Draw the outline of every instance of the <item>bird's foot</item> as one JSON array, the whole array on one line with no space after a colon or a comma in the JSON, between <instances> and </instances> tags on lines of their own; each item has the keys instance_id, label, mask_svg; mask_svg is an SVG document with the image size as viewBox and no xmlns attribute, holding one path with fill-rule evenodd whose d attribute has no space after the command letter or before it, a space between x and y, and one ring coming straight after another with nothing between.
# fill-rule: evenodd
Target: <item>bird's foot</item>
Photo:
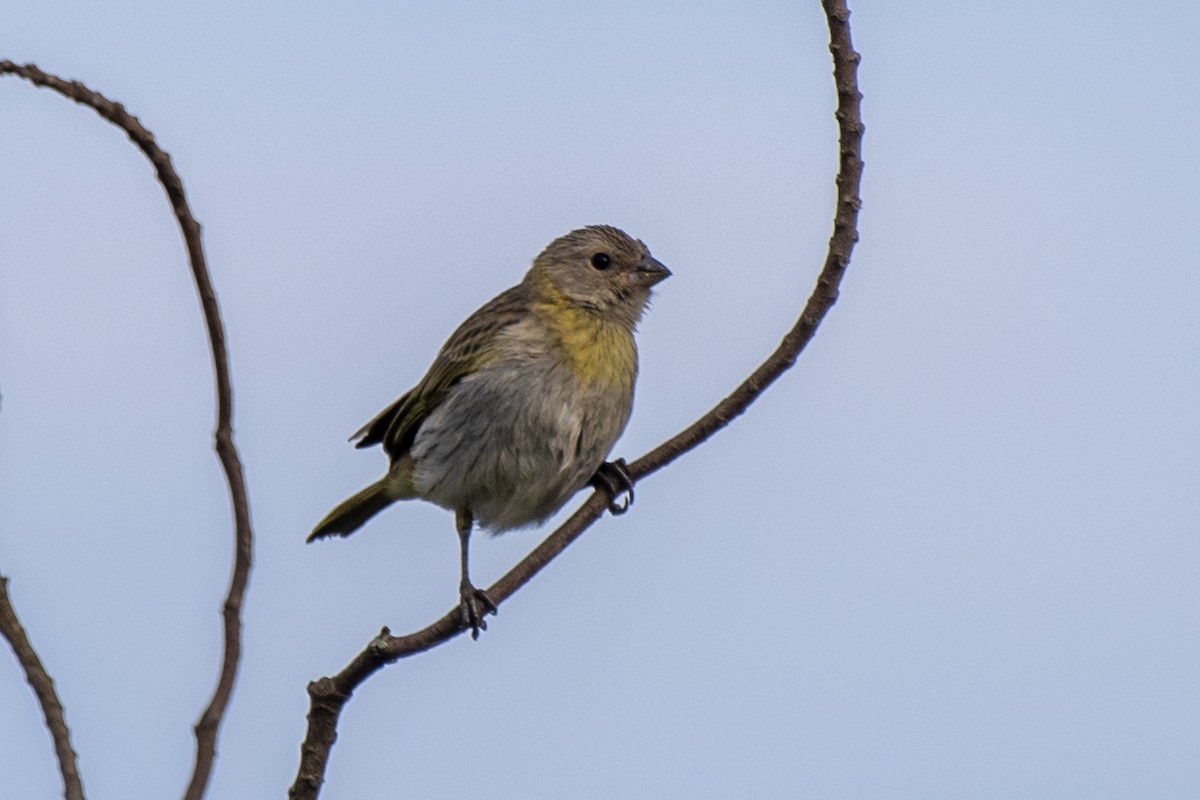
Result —
<instances>
[{"instance_id":1,"label":"bird's foot","mask_svg":"<svg viewBox=\"0 0 1200 800\"><path fill-rule=\"evenodd\" d=\"M634 502L634 485L624 458L610 462L604 462L597 471L590 482L594 487L607 489L612 498L608 505L608 510L614 515L624 514ZM616 501L624 495L623 503Z\"/></svg>"},{"instance_id":2,"label":"bird's foot","mask_svg":"<svg viewBox=\"0 0 1200 800\"><path fill-rule=\"evenodd\" d=\"M485 591L477 588L468 581L464 580L460 585L460 612L464 626L471 628L472 639L477 640L481 631L487 630L487 626L484 617L489 613L496 615L497 607Z\"/></svg>"}]
</instances>

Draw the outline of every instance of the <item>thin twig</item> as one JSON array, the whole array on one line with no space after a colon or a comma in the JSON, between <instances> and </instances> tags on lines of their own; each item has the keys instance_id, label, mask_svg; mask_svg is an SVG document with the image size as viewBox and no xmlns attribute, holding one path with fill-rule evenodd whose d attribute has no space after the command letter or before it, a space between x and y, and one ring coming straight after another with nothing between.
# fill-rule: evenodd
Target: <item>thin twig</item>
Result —
<instances>
[{"instance_id":1,"label":"thin twig","mask_svg":"<svg viewBox=\"0 0 1200 800\"><path fill-rule=\"evenodd\" d=\"M20 65L0 59L0 74L14 74L38 86L51 89L78 103L85 105L122 130L150 161L167 195L183 235L195 284L205 320L215 372L217 416L214 446L228 482L234 519L235 556L230 586L223 606L224 650L218 681L210 702L194 727L198 747L193 772L184 796L185 800L201 800L206 791L215 758L218 730L234 686L241 652L241 609L252 562L252 534L247 493L242 467L232 432L232 392L224 330L216 297L208 272L201 237L201 227L189 209L182 182L173 166L169 155L158 146L153 135L119 103L111 101L77 81L68 81L44 72L32 64Z\"/></svg>"},{"instance_id":2,"label":"thin twig","mask_svg":"<svg viewBox=\"0 0 1200 800\"><path fill-rule=\"evenodd\" d=\"M52 680L34 649L13 608L8 592L8 579L0 575L0 634L8 641L34 692L43 713L46 725L51 735L64 786L64 797L68 800L84 800L84 794L78 768L76 754L72 747L63 709Z\"/></svg>"},{"instance_id":3,"label":"thin twig","mask_svg":"<svg viewBox=\"0 0 1200 800\"><path fill-rule=\"evenodd\" d=\"M840 159L834 227L825 262L814 289L794 327L784 337L777 349L732 393L692 425L628 466L632 480L647 476L707 439L743 412L780 375L792 366L837 298L838 288L858 236L856 226L860 205L859 190L863 165L861 157L862 124L856 74L859 57L852 45L848 10L844 0L822 0L828 21L838 103L836 114L840 136ZM373 673L387 664L443 643L466 631L457 607L428 627L409 635L394 637L386 627L339 674L309 683L310 707L307 733L301 749L301 764L288 796L293 800L313 800L320 792L340 713L356 688ZM570 518L486 592L498 605L519 589L598 519L612 499L607 490L597 490Z\"/></svg>"}]
</instances>

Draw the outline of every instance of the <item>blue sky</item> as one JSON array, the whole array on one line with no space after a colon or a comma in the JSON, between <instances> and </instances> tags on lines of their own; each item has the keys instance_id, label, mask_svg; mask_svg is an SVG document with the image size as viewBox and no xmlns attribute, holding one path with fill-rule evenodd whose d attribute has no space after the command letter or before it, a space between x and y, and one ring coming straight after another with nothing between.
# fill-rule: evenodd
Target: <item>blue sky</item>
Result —
<instances>
[{"instance_id":1,"label":"blue sky","mask_svg":"<svg viewBox=\"0 0 1200 800\"><path fill-rule=\"evenodd\" d=\"M1200 171L1200 12L1190 3L855 3L866 131L861 238L839 302L796 368L715 440L640 485L632 513L601 522L508 604L480 641L460 640L382 671L357 693L343 718L324 796L494 797L1185 798L1200 789L1200 272L1196 267ZM397 505L349 541L304 546L304 536L333 503L382 473L383 456L350 448L345 437L416 381L457 322L519 277L546 241L582 224L613 223L642 238L673 271L641 326L642 373L634 416L614 454L635 458L706 411L773 348L807 297L829 237L836 153L826 32L817 4L37 3L9 0L0 14L0 55L82 81L129 106L174 157L200 221L229 336L241 446L258 542L246 613L247 654L221 742L211 798L283 796L295 773L309 680L339 670L384 623L397 632L420 628L455 602L457 568L452 516L428 504ZM89 797L151 798L181 794L191 765L193 725L214 683L231 544L225 488L211 449L212 376L179 234L149 167L118 131L61 98L10 78L0 81L0 493L0 570L64 700ZM0 798L51 797L59 790L48 737L13 659L0 656ZM482 586L540 541L537 530L475 541L472 571Z\"/></svg>"}]
</instances>

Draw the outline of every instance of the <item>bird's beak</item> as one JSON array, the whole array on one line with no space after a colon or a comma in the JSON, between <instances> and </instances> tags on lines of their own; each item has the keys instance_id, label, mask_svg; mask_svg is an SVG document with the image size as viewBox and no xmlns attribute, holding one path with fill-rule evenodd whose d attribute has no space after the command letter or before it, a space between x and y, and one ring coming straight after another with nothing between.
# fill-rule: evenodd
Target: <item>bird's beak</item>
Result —
<instances>
[{"instance_id":1,"label":"bird's beak","mask_svg":"<svg viewBox=\"0 0 1200 800\"><path fill-rule=\"evenodd\" d=\"M671 271L664 265L647 254L638 264L632 277L639 284L648 288L671 276Z\"/></svg>"}]
</instances>

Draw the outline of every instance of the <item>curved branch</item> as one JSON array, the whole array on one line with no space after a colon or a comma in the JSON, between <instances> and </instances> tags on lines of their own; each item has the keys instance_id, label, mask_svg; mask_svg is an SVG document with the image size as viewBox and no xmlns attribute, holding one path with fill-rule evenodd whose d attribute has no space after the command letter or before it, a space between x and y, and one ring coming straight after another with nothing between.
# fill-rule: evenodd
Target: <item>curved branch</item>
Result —
<instances>
[{"instance_id":1,"label":"curved branch","mask_svg":"<svg viewBox=\"0 0 1200 800\"><path fill-rule=\"evenodd\" d=\"M646 477L700 444L743 412L776 379L794 363L837 298L838 288L858 236L856 226L860 204L859 189L863 165L861 157L862 125L857 77L858 54L853 49L846 0L821 0L828 20L838 104L836 115L840 138L840 160L834 228L825 262L814 289L794 327L784 337L777 349L732 393L692 425L628 466L631 479ZM355 689L375 671L401 658L425 651L466 631L457 607L423 630L404 636L393 636L386 627L339 674L309 683L310 707L306 737L301 747L301 761L295 782L289 790L291 800L310 800L319 794L341 711ZM598 519L612 499L607 491L597 490L570 518L486 592L497 606L519 589Z\"/></svg>"},{"instance_id":2,"label":"curved branch","mask_svg":"<svg viewBox=\"0 0 1200 800\"><path fill-rule=\"evenodd\" d=\"M798 320L768 359L728 396L692 425L628 466L631 476L636 479L657 471L708 438L746 410L783 372L793 366L800 353L813 337L821 321L837 300L839 286L858 236L856 225L861 202L859 191L863 167L861 144L864 128L861 118L861 95L857 87L857 67L861 57L852 47L848 10L845 0L822 0L830 30L830 49L833 59L838 105L835 115L839 128L840 159L834 227L823 268Z\"/></svg>"},{"instance_id":3,"label":"curved branch","mask_svg":"<svg viewBox=\"0 0 1200 800\"><path fill-rule=\"evenodd\" d=\"M18 619L8 593L8 579L0 575L0 633L10 644L41 707L46 725L51 735L64 786L64 797L68 800L85 800L75 752L72 747L63 709L52 680L34 649Z\"/></svg>"},{"instance_id":4,"label":"curved branch","mask_svg":"<svg viewBox=\"0 0 1200 800\"><path fill-rule=\"evenodd\" d=\"M214 447L223 468L229 488L234 519L235 556L230 586L223 606L224 648L221 669L213 696L194 728L197 744L197 753L193 773L184 796L185 800L200 800L205 794L215 757L217 733L233 689L241 651L241 609L252 561L252 536L247 493L242 467L232 432L232 386L229 373L225 335L215 294L208 272L201 237L201 227L189 209L182 182L173 166L169 155L158 146L153 135L119 103L113 102L77 81L68 81L44 72L32 64L20 65L8 60L0 60L0 75L13 74L38 86L51 89L74 101L90 108L126 133L152 164L169 200L183 235L195 284L205 320L215 374L217 413Z\"/></svg>"}]
</instances>

